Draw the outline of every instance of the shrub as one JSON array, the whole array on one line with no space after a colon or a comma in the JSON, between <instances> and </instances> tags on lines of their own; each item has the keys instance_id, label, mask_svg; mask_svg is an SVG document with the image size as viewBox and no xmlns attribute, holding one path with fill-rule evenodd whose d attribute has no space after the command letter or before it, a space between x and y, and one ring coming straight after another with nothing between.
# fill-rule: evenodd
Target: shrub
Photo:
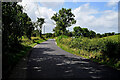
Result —
<instances>
[{"instance_id":1,"label":"shrub","mask_svg":"<svg viewBox=\"0 0 120 80\"><path fill-rule=\"evenodd\" d=\"M56 38L58 44L62 46L62 49L64 49L69 52L75 54L77 54L83 57L91 59L94 61L104 64L107 64L108 65L119 69L120 67L120 42L118 38L119 35L110 36L101 38L92 38L92 39L85 37L71 38L63 35Z\"/></svg>"},{"instance_id":2,"label":"shrub","mask_svg":"<svg viewBox=\"0 0 120 80\"><path fill-rule=\"evenodd\" d=\"M113 36L106 37L102 38L96 38L90 39L85 37L73 38L72 38L62 35L63 36L59 36L57 40L61 43L67 45L71 48L75 48L88 51L89 52L102 52L103 54L103 56L107 56L111 58L119 58L120 56L119 51L120 53L120 40L118 43L118 36L117 35Z\"/></svg>"},{"instance_id":3,"label":"shrub","mask_svg":"<svg viewBox=\"0 0 120 80\"><path fill-rule=\"evenodd\" d=\"M106 55L111 58L115 58L120 57L119 51L120 51L119 45L120 43L119 43L116 41L111 40L107 40L105 43L105 48L103 50L104 55Z\"/></svg>"},{"instance_id":4,"label":"shrub","mask_svg":"<svg viewBox=\"0 0 120 80\"><path fill-rule=\"evenodd\" d=\"M53 34L51 33L46 33L46 38L52 37Z\"/></svg>"}]
</instances>

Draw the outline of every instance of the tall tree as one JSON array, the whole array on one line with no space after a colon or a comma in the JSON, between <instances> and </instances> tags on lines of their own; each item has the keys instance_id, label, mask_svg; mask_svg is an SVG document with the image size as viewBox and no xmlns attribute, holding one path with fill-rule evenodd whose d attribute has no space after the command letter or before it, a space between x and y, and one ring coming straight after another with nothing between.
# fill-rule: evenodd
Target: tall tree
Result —
<instances>
[{"instance_id":1,"label":"tall tree","mask_svg":"<svg viewBox=\"0 0 120 80\"><path fill-rule=\"evenodd\" d=\"M32 30L32 26L33 28L31 20L26 13L23 13L23 7L19 5L15 2L5 2L3 3L2 4L2 34L3 32L2 37L2 43L3 49L2 47L3 56L3 60L4 62L3 67L4 65L3 70L4 71L3 74L4 75L10 70L8 70L10 67L14 62L15 61L11 59L16 59L12 56L16 56L18 50L19 51L22 47L24 47L19 44L20 42L20 37L22 37L24 35L30 35ZM31 37L29 36L28 36L29 38Z\"/></svg>"},{"instance_id":2,"label":"tall tree","mask_svg":"<svg viewBox=\"0 0 120 80\"><path fill-rule=\"evenodd\" d=\"M37 26L39 26L40 37L42 37L42 26L45 22L44 18L37 18L37 23L36 21Z\"/></svg>"},{"instance_id":3,"label":"tall tree","mask_svg":"<svg viewBox=\"0 0 120 80\"><path fill-rule=\"evenodd\" d=\"M23 12L22 11L22 7L18 5L16 4L18 3L2 3L2 24L3 28L2 26L3 36L3 42L4 40L3 45L9 47L7 46L11 47L11 44L15 44L13 43L17 44L18 42L18 37L22 36L21 35L21 32L19 31L22 31L22 26L20 25L22 25L20 17Z\"/></svg>"},{"instance_id":4,"label":"tall tree","mask_svg":"<svg viewBox=\"0 0 120 80\"><path fill-rule=\"evenodd\" d=\"M77 26L73 28L75 36L82 36L83 30L80 26Z\"/></svg>"},{"instance_id":5,"label":"tall tree","mask_svg":"<svg viewBox=\"0 0 120 80\"><path fill-rule=\"evenodd\" d=\"M74 19L75 15L71 12L71 9L67 9L63 8L60 10L59 9L59 13L53 14L55 15L50 18L56 22L56 26L53 31L55 32L56 36L58 36L62 34L65 34L66 30L66 28L71 26L71 25L76 23L76 20Z\"/></svg>"}]
</instances>

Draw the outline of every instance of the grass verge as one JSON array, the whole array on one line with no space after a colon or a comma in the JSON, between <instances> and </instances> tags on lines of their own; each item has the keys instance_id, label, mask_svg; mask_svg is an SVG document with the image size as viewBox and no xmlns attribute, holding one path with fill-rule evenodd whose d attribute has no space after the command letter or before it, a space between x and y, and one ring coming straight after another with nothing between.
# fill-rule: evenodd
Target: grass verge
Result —
<instances>
[{"instance_id":1,"label":"grass verge","mask_svg":"<svg viewBox=\"0 0 120 80\"><path fill-rule=\"evenodd\" d=\"M91 60L95 62L109 66L114 68L118 70L120 70L120 60L116 59L116 61L114 58L110 58L110 57L104 55L104 57L101 52L102 51L88 51L83 49L79 49L78 46L79 45L75 45L78 47L72 46L73 47L69 46L73 43L77 43L75 42L73 42L71 38L65 36L63 37L64 36L60 37L62 36L58 37L55 38L58 46L64 50L70 53L83 57ZM91 44L93 44L92 42Z\"/></svg>"},{"instance_id":2,"label":"grass verge","mask_svg":"<svg viewBox=\"0 0 120 80\"><path fill-rule=\"evenodd\" d=\"M8 78L10 73L15 66L21 59L22 58L27 55L30 50L37 44L39 44L47 40L48 39L43 39L39 37L31 37L31 40L26 37L22 37L20 44L19 43L20 49L16 48L17 47L11 48L9 52L7 52L5 53L10 53L8 54L3 56L4 58L4 62L3 67L4 65L3 69L4 73L3 71L3 79L6 78Z\"/></svg>"}]
</instances>

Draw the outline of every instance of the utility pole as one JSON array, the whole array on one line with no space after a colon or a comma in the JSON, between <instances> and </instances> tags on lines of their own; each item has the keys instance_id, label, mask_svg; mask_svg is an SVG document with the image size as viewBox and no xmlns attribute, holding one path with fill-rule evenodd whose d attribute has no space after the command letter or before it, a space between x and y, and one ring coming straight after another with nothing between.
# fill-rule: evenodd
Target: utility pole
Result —
<instances>
[{"instance_id":1,"label":"utility pole","mask_svg":"<svg viewBox=\"0 0 120 80\"><path fill-rule=\"evenodd\" d=\"M44 26L44 35L45 33L45 24Z\"/></svg>"}]
</instances>

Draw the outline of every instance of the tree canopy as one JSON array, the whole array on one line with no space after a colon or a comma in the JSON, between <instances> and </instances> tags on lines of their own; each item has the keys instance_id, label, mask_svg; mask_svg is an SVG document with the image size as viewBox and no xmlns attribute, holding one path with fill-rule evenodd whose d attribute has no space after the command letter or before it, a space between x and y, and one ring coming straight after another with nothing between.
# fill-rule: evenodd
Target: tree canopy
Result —
<instances>
[{"instance_id":1,"label":"tree canopy","mask_svg":"<svg viewBox=\"0 0 120 80\"><path fill-rule=\"evenodd\" d=\"M62 34L65 34L66 32L66 28L71 26L71 25L76 23L76 20L74 19L75 15L71 12L71 9L67 9L63 8L60 10L59 9L59 13L53 14L55 15L50 18L56 22L56 26L53 31L55 32L56 36L58 36Z\"/></svg>"},{"instance_id":2,"label":"tree canopy","mask_svg":"<svg viewBox=\"0 0 120 80\"><path fill-rule=\"evenodd\" d=\"M45 22L45 19L43 18L37 18L36 27L39 26L40 37L43 37L41 36L42 34L42 26Z\"/></svg>"},{"instance_id":3,"label":"tree canopy","mask_svg":"<svg viewBox=\"0 0 120 80\"><path fill-rule=\"evenodd\" d=\"M19 5L15 2L6 2L2 3L2 25L3 39L3 43L4 47L13 47L17 45L17 43L18 45L20 41L19 37L20 38L24 35L26 35L30 40L31 38L31 34L34 29L33 24L30 18L27 14L23 12L23 7Z\"/></svg>"},{"instance_id":4,"label":"tree canopy","mask_svg":"<svg viewBox=\"0 0 120 80\"><path fill-rule=\"evenodd\" d=\"M86 28L82 28L79 26L77 26L73 28L75 36L80 36L93 38L96 37L96 33L94 31L90 30L89 30Z\"/></svg>"}]
</instances>

